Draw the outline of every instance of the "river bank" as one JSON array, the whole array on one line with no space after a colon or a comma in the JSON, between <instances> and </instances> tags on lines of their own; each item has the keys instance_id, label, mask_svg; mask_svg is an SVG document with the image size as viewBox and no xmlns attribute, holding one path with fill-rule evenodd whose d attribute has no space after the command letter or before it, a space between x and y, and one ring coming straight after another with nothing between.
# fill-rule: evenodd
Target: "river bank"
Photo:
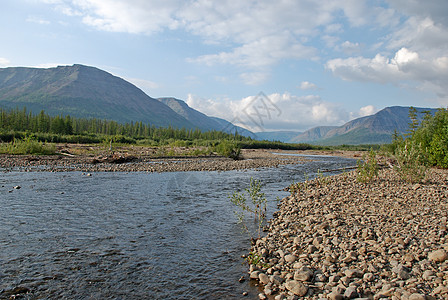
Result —
<instances>
[{"instance_id":1,"label":"river bank","mask_svg":"<svg viewBox=\"0 0 448 300\"><path fill-rule=\"evenodd\" d=\"M419 184L411 184L401 181L391 169L382 169L377 179L363 184L356 181L356 171L314 180L302 185L293 195L284 198L269 227L267 236L257 241L251 251L260 257L259 267L251 266L250 277L259 281L264 290L259 298L291 299L302 297L309 299L349 299L361 297L368 299L446 299L448 295L448 237L447 232L448 204L448 171L432 169L426 181Z\"/></svg>"},{"instance_id":2,"label":"river bank","mask_svg":"<svg viewBox=\"0 0 448 300\"><path fill-rule=\"evenodd\" d=\"M0 155L0 169L7 171L13 170L24 171L39 171L62 172L71 171L94 172L162 172L185 171L223 171L260 168L267 167L276 167L283 165L300 163L310 159L304 157L272 154L274 153L288 153L310 155L320 154L315 151L289 151L256 149L242 149L242 160L237 160L213 155L205 156L187 156L183 154L182 149L176 149L176 156L155 155L156 150L150 147L135 147L119 148L114 151L100 151L89 145L66 145L61 147L58 155L39 156L35 155ZM360 156L357 152L327 151L319 155L334 155L347 157L354 156Z\"/></svg>"}]
</instances>

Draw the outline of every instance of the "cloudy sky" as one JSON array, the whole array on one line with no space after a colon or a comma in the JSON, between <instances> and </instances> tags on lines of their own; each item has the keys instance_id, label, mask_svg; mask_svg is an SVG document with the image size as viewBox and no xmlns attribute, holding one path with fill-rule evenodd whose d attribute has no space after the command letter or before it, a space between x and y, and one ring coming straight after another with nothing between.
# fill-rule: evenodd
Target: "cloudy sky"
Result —
<instances>
[{"instance_id":1,"label":"cloudy sky","mask_svg":"<svg viewBox=\"0 0 448 300\"><path fill-rule=\"evenodd\" d=\"M172 96L184 100L192 107L212 116L222 117L256 131L265 130L302 130L321 125L338 125L357 117L371 114L387 106L448 107L448 0L278 0L240 1L178 0L4 0L0 4L0 66L53 67L59 65L83 64L97 67L132 82L152 97Z\"/></svg>"}]
</instances>

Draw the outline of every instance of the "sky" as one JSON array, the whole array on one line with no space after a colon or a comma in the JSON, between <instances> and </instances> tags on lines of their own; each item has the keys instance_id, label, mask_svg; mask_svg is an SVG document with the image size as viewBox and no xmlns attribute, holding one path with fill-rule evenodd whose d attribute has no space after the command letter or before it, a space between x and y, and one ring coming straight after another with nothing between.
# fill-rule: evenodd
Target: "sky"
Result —
<instances>
[{"instance_id":1,"label":"sky","mask_svg":"<svg viewBox=\"0 0 448 300\"><path fill-rule=\"evenodd\" d=\"M0 67L38 67L47 68L62 65L82 64L99 68L131 82L154 98L173 97L186 101L191 107L211 116L220 117L254 131L274 131L283 130L302 131L316 126L341 125L355 118L372 114L388 106L448 107L448 1L444 0L258 0L224 0L220 1L200 0L1 0L0 5Z\"/></svg>"}]
</instances>

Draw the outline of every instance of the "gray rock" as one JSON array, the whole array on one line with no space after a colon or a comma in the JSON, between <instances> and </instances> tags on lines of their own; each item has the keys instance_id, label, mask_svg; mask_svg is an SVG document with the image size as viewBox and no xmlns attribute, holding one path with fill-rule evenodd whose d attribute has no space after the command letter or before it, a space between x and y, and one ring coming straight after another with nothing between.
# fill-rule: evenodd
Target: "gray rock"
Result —
<instances>
[{"instance_id":1,"label":"gray rock","mask_svg":"<svg viewBox=\"0 0 448 300\"><path fill-rule=\"evenodd\" d=\"M308 287L305 286L302 282L294 280L292 280L287 282L286 282L285 286L287 290L291 291L294 294L300 297L303 297L308 291Z\"/></svg>"},{"instance_id":2,"label":"gray rock","mask_svg":"<svg viewBox=\"0 0 448 300\"><path fill-rule=\"evenodd\" d=\"M427 270L423 272L422 277L425 280L431 280L434 276L435 275L433 271L431 270Z\"/></svg>"},{"instance_id":3,"label":"gray rock","mask_svg":"<svg viewBox=\"0 0 448 300\"><path fill-rule=\"evenodd\" d=\"M264 273L259 273L259 276L258 276L261 283L265 284L265 285L269 283L270 281L268 276Z\"/></svg>"},{"instance_id":4,"label":"gray rock","mask_svg":"<svg viewBox=\"0 0 448 300\"><path fill-rule=\"evenodd\" d=\"M345 297L341 294L333 292L332 291L329 295L328 293L328 299L331 300L343 300L344 298Z\"/></svg>"},{"instance_id":5,"label":"gray rock","mask_svg":"<svg viewBox=\"0 0 448 300\"><path fill-rule=\"evenodd\" d=\"M259 279L259 277L260 271L257 270L250 273L250 279Z\"/></svg>"},{"instance_id":6,"label":"gray rock","mask_svg":"<svg viewBox=\"0 0 448 300\"><path fill-rule=\"evenodd\" d=\"M345 275L349 278L362 278L363 276L363 272L357 269L349 269L345 271Z\"/></svg>"},{"instance_id":7,"label":"gray rock","mask_svg":"<svg viewBox=\"0 0 448 300\"><path fill-rule=\"evenodd\" d=\"M365 273L363 277L363 280L367 282L372 282L374 279L374 274L372 273Z\"/></svg>"},{"instance_id":8,"label":"gray rock","mask_svg":"<svg viewBox=\"0 0 448 300\"><path fill-rule=\"evenodd\" d=\"M313 273L311 270L304 268L306 269L299 270L294 273L294 280L301 281L311 281L309 280L313 277Z\"/></svg>"},{"instance_id":9,"label":"gray rock","mask_svg":"<svg viewBox=\"0 0 448 300\"><path fill-rule=\"evenodd\" d=\"M415 294L411 294L409 297L409 300L426 300L426 299L425 295L420 294L416 293L413 293Z\"/></svg>"},{"instance_id":10,"label":"gray rock","mask_svg":"<svg viewBox=\"0 0 448 300\"><path fill-rule=\"evenodd\" d=\"M282 277L281 279L281 277L277 275L272 275L270 279L272 283L278 286L280 286L283 282L284 281Z\"/></svg>"},{"instance_id":11,"label":"gray rock","mask_svg":"<svg viewBox=\"0 0 448 300\"><path fill-rule=\"evenodd\" d=\"M289 255L285 255L284 258L286 262L291 263L295 262L296 260L296 256L295 256L291 254L287 254Z\"/></svg>"},{"instance_id":12,"label":"gray rock","mask_svg":"<svg viewBox=\"0 0 448 300\"><path fill-rule=\"evenodd\" d=\"M398 265L392 268L392 270L397 276L400 279L406 280L410 278L411 277L408 271L403 265L399 264Z\"/></svg>"},{"instance_id":13,"label":"gray rock","mask_svg":"<svg viewBox=\"0 0 448 300\"><path fill-rule=\"evenodd\" d=\"M348 299L353 299L358 297L358 293L356 288L351 286L347 288L344 293L344 297Z\"/></svg>"}]
</instances>

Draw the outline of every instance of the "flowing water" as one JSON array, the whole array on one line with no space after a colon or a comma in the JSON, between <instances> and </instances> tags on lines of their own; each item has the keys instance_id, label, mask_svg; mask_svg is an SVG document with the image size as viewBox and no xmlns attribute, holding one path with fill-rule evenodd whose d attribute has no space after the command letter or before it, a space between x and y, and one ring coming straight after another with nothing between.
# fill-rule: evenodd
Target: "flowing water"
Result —
<instances>
[{"instance_id":1,"label":"flowing water","mask_svg":"<svg viewBox=\"0 0 448 300\"><path fill-rule=\"evenodd\" d=\"M314 157L313 161L302 164L255 170L216 172L130 173L102 173L84 174L80 172L49 173L45 172L9 172L0 174L0 298L8 298L15 293L20 293L22 299L240 299L243 292L249 292L248 298L257 299L258 289L249 282L239 283L238 279L248 272L241 255L247 253L250 247L249 236L241 231L228 197L233 192L247 187L251 177L260 180L269 202L269 213L273 213L276 208L276 198L286 196L288 192L280 191L293 182L304 181L304 173L312 179L319 169L336 169L354 165L354 160L331 157Z\"/></svg>"}]
</instances>

